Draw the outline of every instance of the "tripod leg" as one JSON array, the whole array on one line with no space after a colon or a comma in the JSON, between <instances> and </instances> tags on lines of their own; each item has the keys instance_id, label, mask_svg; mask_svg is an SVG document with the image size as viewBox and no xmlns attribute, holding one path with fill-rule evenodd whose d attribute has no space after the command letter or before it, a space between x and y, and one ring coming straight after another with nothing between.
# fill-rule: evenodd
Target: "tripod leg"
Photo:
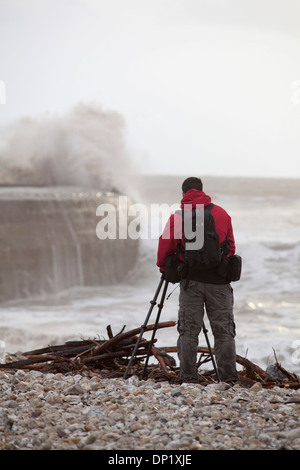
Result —
<instances>
[{"instance_id":1,"label":"tripod leg","mask_svg":"<svg viewBox=\"0 0 300 470\"><path fill-rule=\"evenodd\" d=\"M218 382L220 382L220 378L218 372L214 357L212 351L209 340L207 333L208 331L205 326L204 321L203 323L203 330L206 340L207 344L210 354L213 365L217 378Z\"/></svg>"},{"instance_id":2,"label":"tripod leg","mask_svg":"<svg viewBox=\"0 0 300 470\"><path fill-rule=\"evenodd\" d=\"M154 327L153 326L153 331L151 339L148 350L148 352L143 371L142 378L143 379L145 375L150 355L158 325L162 309L163 309L164 301L167 292L168 286L169 283L166 280L162 295L160 303L158 306L159 308L157 316Z\"/></svg>"},{"instance_id":3,"label":"tripod leg","mask_svg":"<svg viewBox=\"0 0 300 470\"><path fill-rule=\"evenodd\" d=\"M123 378L126 379L137 350L145 330L147 325L153 309L156 304L156 301L164 281L164 274L163 274L159 283L157 289L153 298L150 302L151 306L150 307L147 315L145 319L144 324L140 327L142 327L139 337L136 343L129 362L128 364L125 372Z\"/></svg>"}]
</instances>

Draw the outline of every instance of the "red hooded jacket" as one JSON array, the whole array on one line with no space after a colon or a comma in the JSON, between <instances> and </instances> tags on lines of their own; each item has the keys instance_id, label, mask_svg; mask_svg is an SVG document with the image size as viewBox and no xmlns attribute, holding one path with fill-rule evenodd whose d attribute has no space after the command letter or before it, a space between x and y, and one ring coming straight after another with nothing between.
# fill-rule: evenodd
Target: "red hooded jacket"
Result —
<instances>
[{"instance_id":1,"label":"red hooded jacket","mask_svg":"<svg viewBox=\"0 0 300 470\"><path fill-rule=\"evenodd\" d=\"M179 243L183 243L183 241L179 239L179 235L174 234L174 227L181 227L180 223L175 223L175 217L182 219L181 215L176 213L171 215L159 240L157 256L157 265L163 272L164 270L167 256L176 252ZM219 236L219 243L223 244L227 235L230 246L230 251L227 256L232 256L235 252L235 243L231 221L231 218L223 208L217 205L213 204L211 211L212 216L214 217L216 229ZM195 208L197 204L203 204L205 207L211 203L211 198L202 191L191 189L185 193L181 201L181 209L184 209L187 204Z\"/></svg>"}]
</instances>

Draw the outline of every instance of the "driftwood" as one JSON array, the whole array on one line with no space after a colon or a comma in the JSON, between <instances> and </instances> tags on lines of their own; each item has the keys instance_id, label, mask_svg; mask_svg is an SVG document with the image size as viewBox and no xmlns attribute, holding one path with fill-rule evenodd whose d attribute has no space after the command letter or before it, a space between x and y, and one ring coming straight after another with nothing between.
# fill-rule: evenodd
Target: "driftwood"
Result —
<instances>
[{"instance_id":1,"label":"driftwood","mask_svg":"<svg viewBox=\"0 0 300 470\"><path fill-rule=\"evenodd\" d=\"M70 341L60 345L55 345L23 353L17 361L12 355L8 362L0 365L0 369L15 370L19 369L36 370L43 372L81 373L88 375L98 374L104 377L123 377L125 371L139 337L142 327L137 328L124 332L125 325L118 334L114 335L109 324L107 328L108 339L83 339L79 341ZM151 341L141 338L131 368L129 375L137 375L140 379L143 374L144 365L143 363L148 354L156 360L157 364L149 364L144 379L167 380L172 383L181 383L180 372L172 353L177 353L177 347L173 346L156 348L153 344L149 352ZM300 389L300 378L295 374L284 369L278 361L274 350L275 364L265 370L244 357L236 355L236 362L244 368L239 373L241 385L249 388L256 382L260 382L264 388L276 386L296 389ZM216 382L215 371L199 371L199 381L204 385ZM212 360L211 359L208 347L198 347L199 359L197 365L199 369L204 364ZM158 323L157 329L176 326L176 321ZM145 333L153 330L155 325L148 325L145 329Z\"/></svg>"},{"instance_id":2,"label":"driftwood","mask_svg":"<svg viewBox=\"0 0 300 470\"><path fill-rule=\"evenodd\" d=\"M240 380L243 385L250 386L256 382L260 382L265 387L270 387L277 386L296 389L300 389L300 377L284 369L278 361L274 350L275 361L274 365L264 370L256 364L252 362L248 359L239 355L236 355L236 363L243 366L243 370L239 373ZM208 347L198 347L198 351L201 355L198 364L199 367L210 360L210 355ZM167 353L177 353L177 347L172 346L160 348ZM212 352L214 355L214 350L212 347Z\"/></svg>"},{"instance_id":3,"label":"driftwood","mask_svg":"<svg viewBox=\"0 0 300 470\"><path fill-rule=\"evenodd\" d=\"M91 372L100 373L104 376L121 376L124 372L143 327L139 327L123 333L124 328L117 335L113 335L110 324L107 329L109 339L105 340L87 339L79 341L71 341L61 345L48 346L43 348L22 353L22 358L5 363L0 365L0 369L14 370L18 369L39 370L43 372ZM132 366L132 373L138 374L142 366L142 362L148 354L155 357L165 372L166 371L176 365L174 358L152 345L150 352L149 347L151 342L142 338L137 349ZM145 329L144 333L153 330L154 326L158 329L175 326L176 322L170 321L160 323L157 325L148 325Z\"/></svg>"}]
</instances>

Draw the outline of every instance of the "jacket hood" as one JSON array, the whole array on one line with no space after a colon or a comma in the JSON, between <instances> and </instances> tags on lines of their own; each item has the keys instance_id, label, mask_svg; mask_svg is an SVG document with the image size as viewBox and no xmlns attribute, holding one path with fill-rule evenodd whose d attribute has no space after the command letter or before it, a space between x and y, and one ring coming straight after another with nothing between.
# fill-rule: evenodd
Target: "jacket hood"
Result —
<instances>
[{"instance_id":1,"label":"jacket hood","mask_svg":"<svg viewBox=\"0 0 300 470\"><path fill-rule=\"evenodd\" d=\"M197 190L195 189L191 189L185 193L181 201L181 209L184 209L184 205L189 204L191 204L193 208L195 208L197 204L202 204L205 206L209 205L211 202L211 197L207 195L202 191Z\"/></svg>"}]
</instances>

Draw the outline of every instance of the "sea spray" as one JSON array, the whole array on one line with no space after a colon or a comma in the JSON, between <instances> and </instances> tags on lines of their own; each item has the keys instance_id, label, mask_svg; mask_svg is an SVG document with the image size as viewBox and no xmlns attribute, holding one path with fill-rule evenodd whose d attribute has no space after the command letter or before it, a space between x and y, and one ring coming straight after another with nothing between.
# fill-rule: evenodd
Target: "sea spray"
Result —
<instances>
[{"instance_id":1,"label":"sea spray","mask_svg":"<svg viewBox=\"0 0 300 470\"><path fill-rule=\"evenodd\" d=\"M114 190L127 193L130 169L130 160L125 137L125 121L118 112L105 110L98 106L87 104L79 104L64 115L50 115L46 114L35 118L29 117L23 118L1 130L0 163L0 184L18 185L73 186L81 186L99 188L103 190Z\"/></svg>"}]
</instances>

